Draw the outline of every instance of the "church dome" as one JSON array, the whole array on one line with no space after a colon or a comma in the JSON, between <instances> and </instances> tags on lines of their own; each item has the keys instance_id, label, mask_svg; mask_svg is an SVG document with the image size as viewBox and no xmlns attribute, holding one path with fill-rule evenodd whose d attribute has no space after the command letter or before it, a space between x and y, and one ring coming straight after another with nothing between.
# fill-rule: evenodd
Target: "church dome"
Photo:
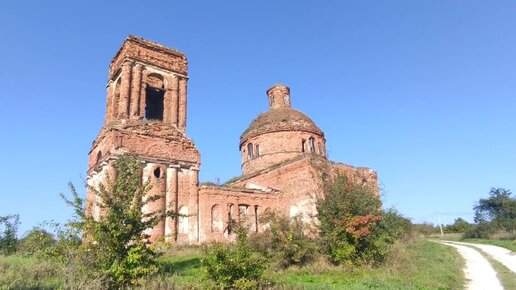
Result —
<instances>
[{"instance_id":1,"label":"church dome","mask_svg":"<svg viewBox=\"0 0 516 290\"><path fill-rule=\"evenodd\" d=\"M291 108L290 89L284 85L276 84L267 90L269 102L269 111L262 113L255 119L251 123L248 128L240 137L240 149L242 157L242 174L244 175L264 169L288 160L303 156L316 155L326 158L325 140L323 131L306 115L303 113Z\"/></svg>"},{"instance_id":2,"label":"church dome","mask_svg":"<svg viewBox=\"0 0 516 290\"><path fill-rule=\"evenodd\" d=\"M324 135L323 131L319 128L316 125L310 118L303 113L288 107L274 108L267 112L262 113L252 122L244 133L240 136L240 146L249 139L263 134L284 131L301 131L315 134L323 137Z\"/></svg>"}]
</instances>

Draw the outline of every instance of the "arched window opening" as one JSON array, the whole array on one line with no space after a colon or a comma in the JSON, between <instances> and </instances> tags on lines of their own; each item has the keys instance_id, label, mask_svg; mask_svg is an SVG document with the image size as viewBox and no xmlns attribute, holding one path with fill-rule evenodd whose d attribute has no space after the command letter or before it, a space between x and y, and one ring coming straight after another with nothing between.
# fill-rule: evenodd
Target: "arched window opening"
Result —
<instances>
[{"instance_id":1,"label":"arched window opening","mask_svg":"<svg viewBox=\"0 0 516 290\"><path fill-rule=\"evenodd\" d=\"M97 165L102 158L102 152L99 150L96 157L96 163Z\"/></svg>"},{"instance_id":2,"label":"arched window opening","mask_svg":"<svg viewBox=\"0 0 516 290\"><path fill-rule=\"evenodd\" d=\"M318 144L319 151L319 155L324 155L322 143L320 141Z\"/></svg>"},{"instance_id":3,"label":"arched window opening","mask_svg":"<svg viewBox=\"0 0 516 290\"><path fill-rule=\"evenodd\" d=\"M255 233L256 231L258 234L259 225L259 221L258 212L259 206L257 205L255 205L254 208L255 229Z\"/></svg>"},{"instance_id":4,"label":"arched window opening","mask_svg":"<svg viewBox=\"0 0 516 290\"><path fill-rule=\"evenodd\" d=\"M161 171L160 167L157 167L154 171L153 173L156 178L160 178L161 176Z\"/></svg>"},{"instance_id":5,"label":"arched window opening","mask_svg":"<svg viewBox=\"0 0 516 290\"><path fill-rule=\"evenodd\" d=\"M313 153L311 154L315 153L315 141L313 137L310 137L309 140L310 153Z\"/></svg>"},{"instance_id":6,"label":"arched window opening","mask_svg":"<svg viewBox=\"0 0 516 290\"><path fill-rule=\"evenodd\" d=\"M165 92L164 90L151 87L146 88L146 97L145 116L144 116L146 120L156 120L163 121L164 102L164 98Z\"/></svg>"},{"instance_id":7,"label":"arched window opening","mask_svg":"<svg viewBox=\"0 0 516 290\"><path fill-rule=\"evenodd\" d=\"M302 144L301 148L301 152L303 152L304 154L305 150L305 145L306 141L307 140L303 139L302 140L301 146Z\"/></svg>"},{"instance_id":8,"label":"arched window opening","mask_svg":"<svg viewBox=\"0 0 516 290\"><path fill-rule=\"evenodd\" d=\"M223 229L222 210L220 205L219 204L215 204L212 208L211 215L211 229L212 233L221 233Z\"/></svg>"},{"instance_id":9,"label":"arched window opening","mask_svg":"<svg viewBox=\"0 0 516 290\"><path fill-rule=\"evenodd\" d=\"M271 214L272 210L271 208L267 207L263 212L263 216L267 217L268 216ZM262 228L264 231L270 228L270 222L265 222L267 223L262 224Z\"/></svg>"},{"instance_id":10,"label":"arched window opening","mask_svg":"<svg viewBox=\"0 0 516 290\"><path fill-rule=\"evenodd\" d=\"M112 107L112 116L117 119L119 110L120 92L121 78L120 76L117 81L114 86L115 86L114 90L114 94L111 105Z\"/></svg>"},{"instance_id":11,"label":"arched window opening","mask_svg":"<svg viewBox=\"0 0 516 290\"><path fill-rule=\"evenodd\" d=\"M179 214L181 215L178 219L179 228L178 229L178 233L181 234L187 234L189 231L189 221L188 212L189 214L188 207L186 206L181 206L179 209Z\"/></svg>"},{"instance_id":12,"label":"arched window opening","mask_svg":"<svg viewBox=\"0 0 516 290\"><path fill-rule=\"evenodd\" d=\"M248 149L247 147L248 151L248 155L250 159L253 159L254 158L253 145L254 144L250 143L247 145Z\"/></svg>"},{"instance_id":13,"label":"arched window opening","mask_svg":"<svg viewBox=\"0 0 516 290\"><path fill-rule=\"evenodd\" d=\"M116 139L115 148L119 148L123 146L123 136L119 135L120 136L116 136Z\"/></svg>"},{"instance_id":14,"label":"arched window opening","mask_svg":"<svg viewBox=\"0 0 516 290\"><path fill-rule=\"evenodd\" d=\"M228 235L229 235L233 233L233 227L237 226L236 225L236 222L233 220L232 215L232 210L233 204L228 204L227 208L228 214L228 227L227 225Z\"/></svg>"},{"instance_id":15,"label":"arched window opening","mask_svg":"<svg viewBox=\"0 0 516 290\"><path fill-rule=\"evenodd\" d=\"M249 206L244 204L240 204L238 207L239 213L239 222L242 223L243 223L247 222L248 212L248 208Z\"/></svg>"},{"instance_id":16,"label":"arched window opening","mask_svg":"<svg viewBox=\"0 0 516 290\"><path fill-rule=\"evenodd\" d=\"M157 73L150 73L145 80L148 86L156 88L163 89L164 87L164 79L162 75Z\"/></svg>"},{"instance_id":17,"label":"arched window opening","mask_svg":"<svg viewBox=\"0 0 516 290\"><path fill-rule=\"evenodd\" d=\"M255 147L255 155L256 157L260 156L259 145L260 144L256 144Z\"/></svg>"}]
</instances>

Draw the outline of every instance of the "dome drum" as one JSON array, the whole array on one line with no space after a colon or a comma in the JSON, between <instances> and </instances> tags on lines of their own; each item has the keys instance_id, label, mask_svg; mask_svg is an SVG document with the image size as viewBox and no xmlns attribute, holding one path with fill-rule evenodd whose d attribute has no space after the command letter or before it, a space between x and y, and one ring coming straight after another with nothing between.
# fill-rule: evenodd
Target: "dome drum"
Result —
<instances>
[{"instance_id":1,"label":"dome drum","mask_svg":"<svg viewBox=\"0 0 516 290\"><path fill-rule=\"evenodd\" d=\"M323 136L311 132L299 131L279 131L264 134L251 138L241 145L242 163L242 171L243 175L267 168L272 165L304 155L310 154L314 154L326 157L326 142Z\"/></svg>"}]
</instances>

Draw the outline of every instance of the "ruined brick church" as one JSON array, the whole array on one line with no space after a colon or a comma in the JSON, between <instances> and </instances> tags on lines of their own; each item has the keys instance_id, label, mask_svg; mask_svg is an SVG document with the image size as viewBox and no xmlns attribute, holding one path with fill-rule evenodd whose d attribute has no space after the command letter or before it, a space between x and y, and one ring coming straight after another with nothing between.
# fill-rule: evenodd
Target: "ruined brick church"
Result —
<instances>
[{"instance_id":1,"label":"ruined brick church","mask_svg":"<svg viewBox=\"0 0 516 290\"><path fill-rule=\"evenodd\" d=\"M267 226L260 223L260 217L269 211L276 211L292 217L299 215L305 223L313 222L316 214L316 198L324 194L324 183L343 173L353 182L365 184L378 193L377 175L372 169L358 168L327 160L325 134L309 117L291 107L290 88L277 83L267 90L269 110L256 117L241 136L239 146L242 159L242 176L222 186L199 185L200 155L193 141L186 136L187 118L187 59L182 52L130 35L116 54L109 67L105 122L89 153L88 174L88 183L94 187L103 182L112 163L120 154L131 154L142 160L142 172L144 181L150 181L152 188L149 194L165 193L165 198L148 205L141 210L172 209L185 216L175 219L168 218L149 231L152 240L162 237L173 243L186 244L233 240L234 236L229 225L232 221L245 223L250 231L261 232ZM99 207L92 207L93 215L99 217ZM88 192L87 200L92 201L96 199L93 193Z\"/></svg>"}]
</instances>

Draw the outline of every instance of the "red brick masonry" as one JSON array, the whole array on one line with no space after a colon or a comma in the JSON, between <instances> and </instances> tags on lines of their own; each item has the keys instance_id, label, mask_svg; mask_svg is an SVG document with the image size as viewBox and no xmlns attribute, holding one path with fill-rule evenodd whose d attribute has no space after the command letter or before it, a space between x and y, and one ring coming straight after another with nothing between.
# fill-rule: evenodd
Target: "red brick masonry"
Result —
<instances>
[{"instance_id":1,"label":"red brick masonry","mask_svg":"<svg viewBox=\"0 0 516 290\"><path fill-rule=\"evenodd\" d=\"M137 37L129 36L125 41L110 65L107 93L105 122L89 153L88 172L88 183L94 187L103 182L112 163L120 154L132 154L142 159L143 181L149 180L153 186L150 194L165 193L166 198L149 205L142 211L170 208L186 216L178 219L167 219L149 231L152 240L163 238L170 242L184 244L231 241L236 238L229 225L234 222L246 224L250 231L262 232L266 225L262 225L259 218L268 211L278 211L292 217L298 215L307 223L317 223L315 203L317 198L324 195L324 184L340 174L345 174L354 182L369 186L378 194L377 173L370 169L354 167L326 160L326 140L323 133L308 116L291 108L290 88L278 83L267 90L270 111L260 114L240 137L240 149L242 156L242 176L223 186L199 185L200 155L193 141L186 136L187 77L187 59L183 53ZM92 215L100 216L99 208L95 206L96 196L88 191L88 204L92 205Z\"/></svg>"}]
</instances>

